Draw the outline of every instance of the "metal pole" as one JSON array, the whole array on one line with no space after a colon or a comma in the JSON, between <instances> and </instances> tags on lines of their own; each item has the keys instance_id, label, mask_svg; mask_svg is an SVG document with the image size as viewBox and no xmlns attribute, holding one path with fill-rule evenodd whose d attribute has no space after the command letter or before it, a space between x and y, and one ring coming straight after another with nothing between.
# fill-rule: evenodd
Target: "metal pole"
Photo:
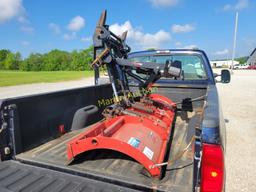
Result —
<instances>
[{"instance_id":1,"label":"metal pole","mask_svg":"<svg viewBox=\"0 0 256 192\"><path fill-rule=\"evenodd\" d=\"M228 68L230 68L228 60L228 56L229 54L227 52L226 59L226 64Z\"/></svg>"},{"instance_id":2,"label":"metal pole","mask_svg":"<svg viewBox=\"0 0 256 192\"><path fill-rule=\"evenodd\" d=\"M233 48L232 57L231 72L233 75L234 60L235 56L236 44L237 36L237 32L238 18L238 12L236 12L235 24L234 37Z\"/></svg>"}]
</instances>

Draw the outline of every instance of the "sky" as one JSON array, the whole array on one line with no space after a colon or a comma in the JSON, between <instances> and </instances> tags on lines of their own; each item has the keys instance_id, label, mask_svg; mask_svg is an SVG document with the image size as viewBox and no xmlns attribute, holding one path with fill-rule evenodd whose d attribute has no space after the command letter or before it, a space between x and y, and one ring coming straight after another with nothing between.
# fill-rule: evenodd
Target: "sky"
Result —
<instances>
[{"instance_id":1,"label":"sky","mask_svg":"<svg viewBox=\"0 0 256 192\"><path fill-rule=\"evenodd\" d=\"M235 17L235 13L239 11L236 57L245 56L249 55L256 46L256 0L217 0L213 1L207 0L128 0L54 0L0 0L0 49L9 49L14 52L19 51L23 57L27 57L30 53L35 52L44 53L54 49L58 49L70 51L77 49L77 50L86 48L92 44L92 36L98 19L102 11L106 9L108 14L107 19L107 23L112 31L119 34L128 29L127 43L131 46L132 51L144 50L148 48L198 48L204 50L211 59L222 59L231 58L234 34Z\"/></svg>"}]
</instances>

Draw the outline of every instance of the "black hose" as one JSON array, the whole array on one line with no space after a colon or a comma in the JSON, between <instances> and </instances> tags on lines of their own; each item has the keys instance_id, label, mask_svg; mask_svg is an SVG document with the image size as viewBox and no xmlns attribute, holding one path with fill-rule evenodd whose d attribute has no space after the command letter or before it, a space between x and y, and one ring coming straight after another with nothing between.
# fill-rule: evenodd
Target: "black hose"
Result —
<instances>
[{"instance_id":1,"label":"black hose","mask_svg":"<svg viewBox=\"0 0 256 192\"><path fill-rule=\"evenodd\" d=\"M206 96L204 95L202 96L200 96L196 98L194 98L190 100L191 102L198 101L205 99ZM184 101L180 102L177 102L176 105L184 103L182 102Z\"/></svg>"}]
</instances>

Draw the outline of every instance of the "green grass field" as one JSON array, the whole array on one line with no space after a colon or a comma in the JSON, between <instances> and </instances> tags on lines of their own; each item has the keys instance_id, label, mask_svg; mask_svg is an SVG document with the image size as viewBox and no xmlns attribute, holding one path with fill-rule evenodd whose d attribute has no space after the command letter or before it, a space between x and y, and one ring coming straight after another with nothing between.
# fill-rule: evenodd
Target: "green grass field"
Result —
<instances>
[{"instance_id":1,"label":"green grass field","mask_svg":"<svg viewBox=\"0 0 256 192\"><path fill-rule=\"evenodd\" d=\"M93 76L93 71L47 71L33 72L13 71L0 71L0 86L7 86L25 84L35 83L48 82L54 82L63 81L74 80Z\"/></svg>"}]
</instances>

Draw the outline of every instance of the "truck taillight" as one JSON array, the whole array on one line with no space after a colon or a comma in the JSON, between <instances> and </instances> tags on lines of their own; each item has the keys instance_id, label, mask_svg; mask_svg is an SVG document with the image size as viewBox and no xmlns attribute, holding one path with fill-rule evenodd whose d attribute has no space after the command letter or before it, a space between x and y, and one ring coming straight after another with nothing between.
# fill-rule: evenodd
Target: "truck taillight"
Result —
<instances>
[{"instance_id":1,"label":"truck taillight","mask_svg":"<svg viewBox=\"0 0 256 192\"><path fill-rule=\"evenodd\" d=\"M201 174L201 192L221 192L223 191L224 177L224 157L222 148L220 145L208 144L203 144L203 149L202 147L203 153L202 159Z\"/></svg>"}]
</instances>

